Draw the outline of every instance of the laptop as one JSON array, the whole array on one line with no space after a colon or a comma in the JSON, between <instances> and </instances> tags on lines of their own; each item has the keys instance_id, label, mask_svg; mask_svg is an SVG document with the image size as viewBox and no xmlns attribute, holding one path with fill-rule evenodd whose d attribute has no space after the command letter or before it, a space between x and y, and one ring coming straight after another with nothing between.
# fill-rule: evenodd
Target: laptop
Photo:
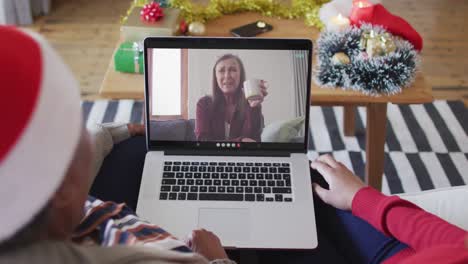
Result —
<instances>
[{"instance_id":1,"label":"laptop","mask_svg":"<svg viewBox=\"0 0 468 264\"><path fill-rule=\"evenodd\" d=\"M148 151L146 155L137 206L137 212L140 217L161 226L177 237L183 239L195 229L202 228L212 231L219 237L223 246L230 248L279 249L312 249L317 247L317 235L308 159L306 155L308 143L312 45L311 41L302 39L204 38L192 37L149 37L144 42L146 140Z\"/></svg>"}]
</instances>

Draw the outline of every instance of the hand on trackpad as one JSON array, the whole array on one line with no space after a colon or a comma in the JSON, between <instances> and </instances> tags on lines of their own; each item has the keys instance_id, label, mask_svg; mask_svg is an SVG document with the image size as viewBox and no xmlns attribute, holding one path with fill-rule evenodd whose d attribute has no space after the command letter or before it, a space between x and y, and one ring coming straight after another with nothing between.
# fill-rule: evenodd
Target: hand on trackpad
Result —
<instances>
[{"instance_id":1,"label":"hand on trackpad","mask_svg":"<svg viewBox=\"0 0 468 264\"><path fill-rule=\"evenodd\" d=\"M213 232L218 236L223 244L228 241L250 241L250 213L249 209L207 208L199 208L198 227L203 228Z\"/></svg>"}]
</instances>

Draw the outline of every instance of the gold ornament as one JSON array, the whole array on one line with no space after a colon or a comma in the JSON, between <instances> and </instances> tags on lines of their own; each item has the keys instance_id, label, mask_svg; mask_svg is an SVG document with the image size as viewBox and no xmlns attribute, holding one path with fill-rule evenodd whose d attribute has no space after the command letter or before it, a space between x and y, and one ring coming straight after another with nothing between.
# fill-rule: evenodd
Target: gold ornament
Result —
<instances>
[{"instance_id":1,"label":"gold ornament","mask_svg":"<svg viewBox=\"0 0 468 264\"><path fill-rule=\"evenodd\" d=\"M332 56L331 60L334 65L345 65L350 63L351 62L349 56L347 55L343 52L337 52Z\"/></svg>"},{"instance_id":2,"label":"gold ornament","mask_svg":"<svg viewBox=\"0 0 468 264\"><path fill-rule=\"evenodd\" d=\"M188 31L191 35L199 36L204 34L206 30L205 26L203 23L199 22L192 22L189 24Z\"/></svg>"},{"instance_id":3,"label":"gold ornament","mask_svg":"<svg viewBox=\"0 0 468 264\"><path fill-rule=\"evenodd\" d=\"M286 4L281 0L212 0L207 4L196 4L191 0L169 0L169 7L180 9L184 20L188 23L196 21L204 23L211 20L221 17L223 15L244 12L257 12L265 16L286 19L304 19L306 25L320 28L324 27L319 18L318 13L321 6L330 0L291 0L290 4ZM127 14L128 15L134 7L137 7L145 3L151 2L151 0L134 0ZM121 18L122 23L125 21L126 17Z\"/></svg>"},{"instance_id":4,"label":"gold ornament","mask_svg":"<svg viewBox=\"0 0 468 264\"><path fill-rule=\"evenodd\" d=\"M396 50L396 45L391 35L387 32L382 33L378 33L374 30L370 30L363 33L361 37L359 45L361 50L365 50L369 57L383 56L387 55Z\"/></svg>"}]
</instances>

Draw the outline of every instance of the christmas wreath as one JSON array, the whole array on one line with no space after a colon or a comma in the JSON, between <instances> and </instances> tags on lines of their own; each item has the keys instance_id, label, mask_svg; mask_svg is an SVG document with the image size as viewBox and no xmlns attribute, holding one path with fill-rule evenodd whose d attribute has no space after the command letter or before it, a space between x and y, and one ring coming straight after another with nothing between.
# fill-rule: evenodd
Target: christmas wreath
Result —
<instances>
[{"instance_id":1,"label":"christmas wreath","mask_svg":"<svg viewBox=\"0 0 468 264\"><path fill-rule=\"evenodd\" d=\"M317 42L318 65L315 71L314 79L316 83L324 87L340 87L344 89L357 90L369 95L376 95L383 94L387 95L399 93L405 87L409 86L414 80L420 61L419 54L409 41L392 35L380 26L364 24L360 28L352 26L338 31L326 31L322 32Z\"/></svg>"}]
</instances>

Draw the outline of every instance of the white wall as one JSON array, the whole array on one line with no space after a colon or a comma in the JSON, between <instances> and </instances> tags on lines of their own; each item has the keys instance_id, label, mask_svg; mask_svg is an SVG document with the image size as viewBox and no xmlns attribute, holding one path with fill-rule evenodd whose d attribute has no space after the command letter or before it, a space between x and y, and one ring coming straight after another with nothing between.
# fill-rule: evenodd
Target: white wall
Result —
<instances>
[{"instance_id":1,"label":"white wall","mask_svg":"<svg viewBox=\"0 0 468 264\"><path fill-rule=\"evenodd\" d=\"M210 50L199 49L201 50L190 49L188 55L188 85L188 100L189 118L195 118L197 100L203 96L211 94L212 73L212 69L217 59L226 53L230 53L239 56L243 63L246 71L246 79L254 78L258 79L262 79L268 82L268 95L262 105L262 110L265 120L265 126L276 120L286 120L295 118L293 70L290 51L284 50Z\"/></svg>"}]
</instances>

